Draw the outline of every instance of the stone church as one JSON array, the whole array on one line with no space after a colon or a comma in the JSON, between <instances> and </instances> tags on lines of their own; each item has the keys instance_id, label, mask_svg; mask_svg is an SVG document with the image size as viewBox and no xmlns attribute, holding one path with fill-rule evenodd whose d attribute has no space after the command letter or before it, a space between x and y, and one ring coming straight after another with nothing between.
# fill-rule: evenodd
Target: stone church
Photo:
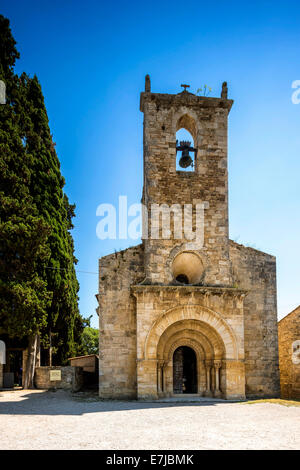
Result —
<instances>
[{"instance_id":1,"label":"stone church","mask_svg":"<svg viewBox=\"0 0 300 470\"><path fill-rule=\"evenodd\" d=\"M227 130L228 117L233 101L227 97L227 83L223 83L221 97L198 96L189 92L186 84L178 94L151 93L150 77L146 76L145 89L140 98L140 110L144 113L143 147L144 179L142 201L150 219L141 244L101 258L99 262L99 291L97 295L100 332L99 395L104 398L154 399L182 394L237 399L248 397L275 397L279 395L279 381L276 292L276 259L271 255L236 243L229 239L228 214ZM152 237L150 215L153 206L162 205L192 206L191 223L195 228L195 206L202 206L203 238L179 237L175 234L175 215L171 221L169 237ZM176 141L176 133L183 128L191 134L193 142Z\"/></svg>"}]
</instances>

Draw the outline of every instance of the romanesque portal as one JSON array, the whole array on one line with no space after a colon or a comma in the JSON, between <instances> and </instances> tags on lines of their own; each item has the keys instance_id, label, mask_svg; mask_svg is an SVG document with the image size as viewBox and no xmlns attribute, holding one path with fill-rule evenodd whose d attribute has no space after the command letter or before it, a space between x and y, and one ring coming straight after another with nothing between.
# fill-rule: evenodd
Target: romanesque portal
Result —
<instances>
[{"instance_id":1,"label":"romanesque portal","mask_svg":"<svg viewBox=\"0 0 300 470\"><path fill-rule=\"evenodd\" d=\"M100 328L100 362L99 393L102 398L127 398L154 399L182 394L238 399L257 396L264 397L277 396L279 391L276 296L276 259L272 256L229 240L228 219L227 123L233 101L227 98L227 84L223 84L221 98L197 96L185 90L175 95L151 93L150 79L147 75L144 91L141 95L140 108L144 115L144 183L142 201L148 214L148 225L141 244L99 259L99 279L98 308ZM187 204L193 207L189 216L193 231L199 221L194 207L203 207L200 215L203 231L202 236L192 239L184 233L178 236L174 206L182 207ZM163 204L171 208L169 237L160 232L150 216L154 206ZM182 128L190 133L191 142L176 140L176 133Z\"/></svg>"}]
</instances>

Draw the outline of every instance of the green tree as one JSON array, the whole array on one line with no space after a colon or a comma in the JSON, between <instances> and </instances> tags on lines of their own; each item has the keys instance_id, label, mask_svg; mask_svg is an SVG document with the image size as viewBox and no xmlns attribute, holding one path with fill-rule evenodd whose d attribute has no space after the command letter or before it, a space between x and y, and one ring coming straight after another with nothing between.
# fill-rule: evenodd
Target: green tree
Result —
<instances>
[{"instance_id":1,"label":"green tree","mask_svg":"<svg viewBox=\"0 0 300 470\"><path fill-rule=\"evenodd\" d=\"M14 72L15 59L19 58L7 19L0 15L0 79L6 83L7 97L7 105L0 105L0 163L1 179L0 202L0 333L19 338L28 338L29 354L25 384L26 388L32 385L37 344L39 337L49 348L54 341L55 362L64 364L69 356L76 354L83 328L83 322L78 309L78 286L74 266L75 260L73 240L70 231L75 207L71 205L63 191L64 182L49 127L43 95L37 77L29 78L24 72L19 78Z\"/></svg>"},{"instance_id":2,"label":"green tree","mask_svg":"<svg viewBox=\"0 0 300 470\"><path fill-rule=\"evenodd\" d=\"M99 350L99 330L88 326L84 328L81 339L81 346L79 350L80 355L98 354Z\"/></svg>"},{"instance_id":3,"label":"green tree","mask_svg":"<svg viewBox=\"0 0 300 470\"><path fill-rule=\"evenodd\" d=\"M41 271L49 289L53 293L51 304L48 309L47 324L47 329L44 333L44 338L48 340L54 353L54 360L56 364L67 363L68 358L77 353L77 347L83 327L83 322L78 310L78 294L79 286L74 267L77 261L74 255L74 244L70 231L73 227L72 219L75 215L75 206L71 205L63 189L65 182L60 171L60 163L55 150L55 146L50 131L47 114L42 93L41 87L36 76L31 79L26 74L22 74L21 81L24 88L24 97L28 118L24 126L24 132L27 150L34 158L34 170L31 178L30 189L39 212L50 227L51 231L47 242L50 249L50 255L47 266L41 264Z\"/></svg>"},{"instance_id":4,"label":"green tree","mask_svg":"<svg viewBox=\"0 0 300 470\"><path fill-rule=\"evenodd\" d=\"M0 170L1 178L0 201L0 333L19 338L27 337L29 344L29 356L27 369L26 386L32 385L38 332L45 327L47 319L47 307L51 300L51 294L47 288L47 281L38 273L38 265L46 262L50 254L50 250L47 244L47 239L50 232L49 227L39 213L29 189L33 163L33 157L25 151L22 139L22 123L25 118L22 106L22 87L18 78L13 72L15 61L19 56L9 26L9 21L0 15L0 79L6 83L7 105L0 105Z\"/></svg>"}]
</instances>

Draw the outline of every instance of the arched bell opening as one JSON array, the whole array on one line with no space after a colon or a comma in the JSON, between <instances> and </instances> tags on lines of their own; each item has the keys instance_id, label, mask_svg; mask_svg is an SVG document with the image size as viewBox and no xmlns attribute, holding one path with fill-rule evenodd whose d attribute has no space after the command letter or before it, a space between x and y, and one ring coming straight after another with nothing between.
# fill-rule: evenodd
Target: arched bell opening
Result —
<instances>
[{"instance_id":1,"label":"arched bell opening","mask_svg":"<svg viewBox=\"0 0 300 470\"><path fill-rule=\"evenodd\" d=\"M193 394L197 393L198 388L197 379L197 358L195 352L191 347L185 346L179 346L175 351L173 355L173 394Z\"/></svg>"},{"instance_id":2,"label":"arched bell opening","mask_svg":"<svg viewBox=\"0 0 300 470\"><path fill-rule=\"evenodd\" d=\"M196 151L194 145L194 140L190 132L185 129L186 128L182 128L177 131L176 136L176 171L184 171L191 172L195 171L195 157Z\"/></svg>"},{"instance_id":3,"label":"arched bell opening","mask_svg":"<svg viewBox=\"0 0 300 470\"><path fill-rule=\"evenodd\" d=\"M197 140L197 129L196 122L194 118L187 114L182 114L176 123L176 170L179 171L193 172L196 171L197 163L197 149L198 145Z\"/></svg>"}]
</instances>

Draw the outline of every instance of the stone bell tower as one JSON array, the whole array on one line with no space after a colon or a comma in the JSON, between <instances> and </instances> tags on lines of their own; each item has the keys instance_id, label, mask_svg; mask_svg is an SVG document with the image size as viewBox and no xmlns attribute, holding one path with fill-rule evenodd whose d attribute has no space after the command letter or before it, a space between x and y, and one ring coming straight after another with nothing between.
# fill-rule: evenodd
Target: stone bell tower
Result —
<instances>
[{"instance_id":1,"label":"stone bell tower","mask_svg":"<svg viewBox=\"0 0 300 470\"><path fill-rule=\"evenodd\" d=\"M170 269L166 269L170 256L181 250L201 250L203 267L201 275L201 284L227 286L232 284L231 264L229 258L228 221L228 183L227 160L227 125L228 117L233 101L227 99L227 84L223 84L221 98L198 96L188 92L185 85L183 91L175 95L151 93L150 78L146 76L145 92L141 93L140 109L144 114L144 180L143 201L148 210L149 223L148 232L149 238L145 240L145 268L146 276L150 283L169 283L174 279ZM174 224L170 226L171 234L170 240L154 239L151 235L151 205L156 204L166 204L170 207L178 203L182 209L185 203L193 206L193 228L195 232L195 209L197 204L204 204L200 224L204 224L204 240L194 241L186 240L183 233L180 240L174 237ZM194 165L189 172L176 169L176 132L183 127L193 136L195 151Z\"/></svg>"},{"instance_id":2,"label":"stone bell tower","mask_svg":"<svg viewBox=\"0 0 300 470\"><path fill-rule=\"evenodd\" d=\"M188 394L231 399L259 396L277 396L279 392L276 293L276 262L275 257L230 241L228 234L228 200L227 135L228 115L233 103L227 96L227 84L223 83L220 97L196 96L187 90L187 85L177 94L151 93L150 77L146 75L145 90L141 93L140 108L144 115L143 144L144 178L142 201L145 206L142 243L99 259L99 291L97 295L99 319L99 395L104 398L125 398L152 399ZM192 147L187 141L176 142L176 132L183 128L190 133L194 142ZM179 167L176 162L182 150Z\"/></svg>"}]
</instances>

